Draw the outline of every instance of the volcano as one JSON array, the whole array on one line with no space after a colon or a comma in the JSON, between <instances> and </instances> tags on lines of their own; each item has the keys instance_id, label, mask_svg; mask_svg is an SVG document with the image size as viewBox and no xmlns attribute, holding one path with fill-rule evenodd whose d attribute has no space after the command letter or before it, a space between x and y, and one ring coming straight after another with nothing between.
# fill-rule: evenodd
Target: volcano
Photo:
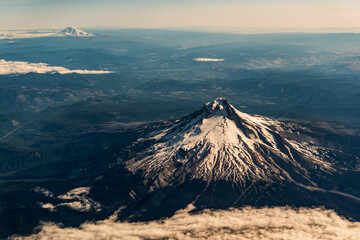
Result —
<instances>
[{"instance_id":1,"label":"volcano","mask_svg":"<svg viewBox=\"0 0 360 240\"><path fill-rule=\"evenodd\" d=\"M357 169L358 155L347 152L345 147L336 143L334 135L325 134L299 123L281 121L266 117L247 114L239 111L224 98L217 98L191 114L177 120L154 123L142 127L141 138L116 151L99 156L103 164L109 163L101 173L89 175L76 180L77 188L58 196L47 197L40 203L51 210L46 221L60 222L71 225L75 216L81 212L78 224L90 219L103 219L115 215L119 221L146 221L171 217L178 211L192 206L192 210L240 208L248 206L257 207L285 206L292 207L323 207L334 210L338 213L350 219L360 220L360 191L358 186L360 175ZM64 196L73 196L74 200L64 199ZM36 188L41 192L46 193L52 191ZM47 198L52 205L46 204ZM83 194L78 196L73 193ZM84 185L79 184L80 180Z\"/></svg>"},{"instance_id":2,"label":"volcano","mask_svg":"<svg viewBox=\"0 0 360 240\"><path fill-rule=\"evenodd\" d=\"M172 122L134 143L118 155L119 163L117 170L112 170L110 174L94 186L92 197L100 202L106 195L121 204L122 210L118 216L120 220L143 221L172 216L175 212L186 207L190 204L194 205L196 210L207 209L223 209L248 206L262 207L274 206L309 207L318 206L334 209L350 218L360 218L357 209L360 205L359 192L356 181L360 180L358 171L344 167L349 156L329 142L313 132L295 123L283 122L270 118L238 112L225 98L217 98L194 113Z\"/></svg>"},{"instance_id":3,"label":"volcano","mask_svg":"<svg viewBox=\"0 0 360 240\"><path fill-rule=\"evenodd\" d=\"M162 187L183 181L187 176L191 179L201 179L208 183L219 181L231 182L240 187L244 188L248 182L264 181L268 182L285 181L300 185L317 186L310 176L310 171L315 169L327 173L332 171L331 162L326 161L325 155L327 150L310 143L300 142L283 137L278 132L286 132L296 135L295 130L275 120L259 116L251 116L236 110L225 98L219 98L214 101L206 104L202 109L176 122L171 126L155 134L147 140L154 140L156 143L126 163L130 171L144 170L146 177L156 174L156 187Z\"/></svg>"},{"instance_id":4,"label":"volcano","mask_svg":"<svg viewBox=\"0 0 360 240\"><path fill-rule=\"evenodd\" d=\"M75 27L67 27L57 34L57 36L68 37L89 37L94 36L94 35L81 30Z\"/></svg>"}]
</instances>

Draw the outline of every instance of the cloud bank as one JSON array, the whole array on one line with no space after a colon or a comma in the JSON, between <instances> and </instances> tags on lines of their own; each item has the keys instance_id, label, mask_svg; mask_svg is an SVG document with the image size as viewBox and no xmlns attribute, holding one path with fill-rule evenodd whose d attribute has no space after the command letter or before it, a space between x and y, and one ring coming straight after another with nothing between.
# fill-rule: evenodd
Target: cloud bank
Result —
<instances>
[{"instance_id":1,"label":"cloud bank","mask_svg":"<svg viewBox=\"0 0 360 240\"><path fill-rule=\"evenodd\" d=\"M317 208L313 209L302 208L297 210L281 207L276 208L264 208L260 209L250 208L211 211L207 210L197 214L191 214L184 210L180 211L172 217L161 221L153 221L145 223L136 223L116 222L110 219L93 223L85 223L79 228L60 228L59 226L49 223L42 226L41 231L37 234L23 238L28 240L39 239L132 239L136 240L147 239L235 239L243 240L248 239L288 239L319 239L338 240L342 239L353 240L357 239L360 235L360 222L351 222L337 215L334 211Z\"/></svg>"},{"instance_id":2,"label":"cloud bank","mask_svg":"<svg viewBox=\"0 0 360 240\"><path fill-rule=\"evenodd\" d=\"M34 32L30 31L2 31L4 32L0 32L0 40L3 39L24 39L33 38L48 37L52 37L56 35L57 34L53 32L41 31Z\"/></svg>"},{"instance_id":3,"label":"cloud bank","mask_svg":"<svg viewBox=\"0 0 360 240\"><path fill-rule=\"evenodd\" d=\"M111 71L91 70L70 70L66 68L58 66L49 66L48 64L44 63L33 63L18 61L7 61L3 59L0 59L0 75L19 74L26 74L31 72L36 73L53 73L68 74L72 73L85 74L105 74L112 73Z\"/></svg>"},{"instance_id":4,"label":"cloud bank","mask_svg":"<svg viewBox=\"0 0 360 240\"><path fill-rule=\"evenodd\" d=\"M206 58L196 58L193 60L200 62L221 62L225 61L224 59L220 59Z\"/></svg>"}]
</instances>

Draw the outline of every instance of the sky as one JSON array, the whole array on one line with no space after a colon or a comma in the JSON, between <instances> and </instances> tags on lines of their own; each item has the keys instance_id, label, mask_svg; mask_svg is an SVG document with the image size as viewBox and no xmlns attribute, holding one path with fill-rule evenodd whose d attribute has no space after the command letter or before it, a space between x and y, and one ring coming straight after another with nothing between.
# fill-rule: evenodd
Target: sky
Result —
<instances>
[{"instance_id":1,"label":"sky","mask_svg":"<svg viewBox=\"0 0 360 240\"><path fill-rule=\"evenodd\" d=\"M266 31L288 31L326 29L330 31L353 31L360 29L360 0L354 0L100 0L0 0L0 30L26 29L62 28L68 26L76 26L81 28L105 26L110 27L141 28L208 28L228 30L235 29L262 29Z\"/></svg>"}]
</instances>

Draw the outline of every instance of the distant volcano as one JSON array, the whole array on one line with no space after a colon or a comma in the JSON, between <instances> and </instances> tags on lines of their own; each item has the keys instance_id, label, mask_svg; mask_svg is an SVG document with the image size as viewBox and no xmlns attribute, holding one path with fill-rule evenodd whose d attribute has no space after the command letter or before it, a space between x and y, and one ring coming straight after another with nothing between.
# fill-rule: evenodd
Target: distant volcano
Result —
<instances>
[{"instance_id":1,"label":"distant volcano","mask_svg":"<svg viewBox=\"0 0 360 240\"><path fill-rule=\"evenodd\" d=\"M79 29L75 27L68 27L66 28L57 34L57 36L65 36L82 37L88 37L95 36L95 35L88 33Z\"/></svg>"}]
</instances>

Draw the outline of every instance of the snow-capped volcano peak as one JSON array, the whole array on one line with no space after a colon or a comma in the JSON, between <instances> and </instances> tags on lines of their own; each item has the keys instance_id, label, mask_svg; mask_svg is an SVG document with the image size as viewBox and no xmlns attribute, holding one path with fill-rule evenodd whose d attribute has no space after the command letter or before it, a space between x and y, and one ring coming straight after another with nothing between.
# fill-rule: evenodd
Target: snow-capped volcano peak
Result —
<instances>
[{"instance_id":1,"label":"snow-capped volcano peak","mask_svg":"<svg viewBox=\"0 0 360 240\"><path fill-rule=\"evenodd\" d=\"M94 35L81 30L75 27L68 27L66 28L57 34L59 36L66 36L83 37L87 37L94 36Z\"/></svg>"},{"instance_id":2,"label":"snow-capped volcano peak","mask_svg":"<svg viewBox=\"0 0 360 240\"><path fill-rule=\"evenodd\" d=\"M239 114L242 115L242 113L238 111L224 98L218 97L220 98L216 98L214 101L206 103L203 109L210 113L208 114L217 115L224 115L222 116L227 117L231 118L231 115L235 114Z\"/></svg>"},{"instance_id":3,"label":"snow-capped volcano peak","mask_svg":"<svg viewBox=\"0 0 360 240\"><path fill-rule=\"evenodd\" d=\"M232 107L231 105L225 98L220 97L218 98L217 98L213 101L208 103L205 105L208 109L209 111L220 110L220 111L224 109L224 107Z\"/></svg>"},{"instance_id":4,"label":"snow-capped volcano peak","mask_svg":"<svg viewBox=\"0 0 360 240\"><path fill-rule=\"evenodd\" d=\"M277 131L289 131L287 126L275 120L259 116L254 116L238 111L225 98L217 98L212 102L208 103L201 109L177 121L167 128L156 133L147 139L139 141L138 144L148 141L156 141L150 147L140 153L127 163L128 169L132 171L142 170L146 176L156 178L156 184L162 186L182 181L187 177L209 181L231 181L243 187L247 186L249 182L260 181L274 181L283 180L312 186L316 185L309 176L309 169L321 169L328 171L331 165L323 161L319 153L319 148L308 144L291 140L281 136Z\"/></svg>"}]
</instances>

